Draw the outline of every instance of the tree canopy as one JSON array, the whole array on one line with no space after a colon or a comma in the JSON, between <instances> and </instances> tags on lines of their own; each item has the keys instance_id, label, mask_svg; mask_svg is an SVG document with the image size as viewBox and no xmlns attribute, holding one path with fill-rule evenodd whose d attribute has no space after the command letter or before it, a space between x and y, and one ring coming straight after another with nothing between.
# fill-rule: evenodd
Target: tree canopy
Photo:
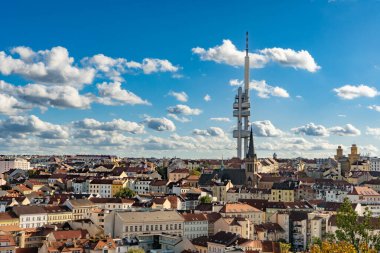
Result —
<instances>
[{"instance_id":1,"label":"tree canopy","mask_svg":"<svg viewBox=\"0 0 380 253\"><path fill-rule=\"evenodd\" d=\"M115 194L115 197L124 198L132 198L136 196L136 193L132 190L129 188L123 188Z\"/></svg>"}]
</instances>

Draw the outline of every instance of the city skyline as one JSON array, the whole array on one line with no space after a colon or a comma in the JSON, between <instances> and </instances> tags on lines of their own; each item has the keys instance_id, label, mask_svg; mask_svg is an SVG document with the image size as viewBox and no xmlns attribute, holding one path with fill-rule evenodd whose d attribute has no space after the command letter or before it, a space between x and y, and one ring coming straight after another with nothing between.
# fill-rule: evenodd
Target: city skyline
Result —
<instances>
[{"instance_id":1,"label":"city skyline","mask_svg":"<svg viewBox=\"0 0 380 253\"><path fill-rule=\"evenodd\" d=\"M264 2L220 3L199 1L179 3L168 1L158 3L147 1L137 3L118 1L108 4L95 1L89 6L84 2L62 6L47 2L29 3L25 1L4 4L7 11L4 15L4 37L0 42L0 153L59 154L85 153L151 157L176 156L187 158L213 158L236 156L236 140L232 138L232 131L236 123L231 110L237 89L244 81L245 31L249 32L252 125L254 132L256 154L260 157L270 156L275 152L281 157L314 157L333 156L338 145L342 145L346 154L355 142L362 154L379 155L380 121L379 77L380 71L379 49L380 37L376 32L380 21L380 2L338 1L306 1L271 4Z\"/></svg>"}]
</instances>

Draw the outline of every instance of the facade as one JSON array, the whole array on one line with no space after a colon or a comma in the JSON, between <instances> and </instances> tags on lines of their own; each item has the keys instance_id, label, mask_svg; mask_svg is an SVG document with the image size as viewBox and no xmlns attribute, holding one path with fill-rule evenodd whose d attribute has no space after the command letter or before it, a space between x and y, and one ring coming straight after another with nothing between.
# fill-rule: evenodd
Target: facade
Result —
<instances>
[{"instance_id":1,"label":"facade","mask_svg":"<svg viewBox=\"0 0 380 253\"><path fill-rule=\"evenodd\" d=\"M165 233L183 236L183 230L184 218L176 211L169 210L165 211L147 211L125 212L112 212L105 216L105 234L109 234L114 237L122 238L126 237L130 238L146 234L158 235Z\"/></svg>"},{"instance_id":2,"label":"facade","mask_svg":"<svg viewBox=\"0 0 380 253\"><path fill-rule=\"evenodd\" d=\"M380 172L380 158L378 157L372 157L372 159L371 157L369 161L370 165L370 171L375 171Z\"/></svg>"},{"instance_id":3,"label":"facade","mask_svg":"<svg viewBox=\"0 0 380 253\"><path fill-rule=\"evenodd\" d=\"M13 206L13 211L19 219L19 226L22 228L34 228L41 227L46 224L48 223L47 214L47 213L43 207L37 206L15 206L14 208Z\"/></svg>"},{"instance_id":4,"label":"facade","mask_svg":"<svg viewBox=\"0 0 380 253\"><path fill-rule=\"evenodd\" d=\"M184 231L182 235L190 240L203 236L207 236L208 234L208 221L207 217L203 214L184 213L182 215L184 219L184 223L183 228Z\"/></svg>"},{"instance_id":5,"label":"facade","mask_svg":"<svg viewBox=\"0 0 380 253\"><path fill-rule=\"evenodd\" d=\"M16 251L16 244L14 240L12 235L8 235L4 234L5 235L0 235L0 253L15 253Z\"/></svg>"},{"instance_id":6,"label":"facade","mask_svg":"<svg viewBox=\"0 0 380 253\"><path fill-rule=\"evenodd\" d=\"M67 222L72 220L73 218L72 212L68 207L64 206L46 206L42 208L44 208L47 214L47 224L58 224Z\"/></svg>"},{"instance_id":7,"label":"facade","mask_svg":"<svg viewBox=\"0 0 380 253\"><path fill-rule=\"evenodd\" d=\"M239 217L246 218L252 222L254 224L260 224L264 222L265 220L265 213L262 211L254 207L244 203L226 203L222 208L219 213L224 217Z\"/></svg>"},{"instance_id":8,"label":"facade","mask_svg":"<svg viewBox=\"0 0 380 253\"><path fill-rule=\"evenodd\" d=\"M8 159L0 160L0 173L3 173L8 171L11 169L16 169L29 170L30 168L30 162L22 158L17 158L13 159Z\"/></svg>"},{"instance_id":9,"label":"facade","mask_svg":"<svg viewBox=\"0 0 380 253\"><path fill-rule=\"evenodd\" d=\"M66 206L72 211L72 214L73 220L84 219L86 219L90 217L91 209L97 206L94 203L87 199L67 199L64 204Z\"/></svg>"},{"instance_id":10,"label":"facade","mask_svg":"<svg viewBox=\"0 0 380 253\"><path fill-rule=\"evenodd\" d=\"M297 188L297 184L295 182L291 181L286 181L284 182L278 183L274 183L271 190L271 196L270 201L277 202L282 202L280 201L287 202L294 202L295 198L295 189Z\"/></svg>"}]
</instances>

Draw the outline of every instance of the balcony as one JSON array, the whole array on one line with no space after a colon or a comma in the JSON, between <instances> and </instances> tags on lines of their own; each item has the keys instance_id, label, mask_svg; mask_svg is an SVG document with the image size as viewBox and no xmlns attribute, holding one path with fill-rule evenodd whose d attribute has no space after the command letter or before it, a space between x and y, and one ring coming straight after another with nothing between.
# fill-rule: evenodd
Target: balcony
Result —
<instances>
[{"instance_id":1,"label":"balcony","mask_svg":"<svg viewBox=\"0 0 380 253\"><path fill-rule=\"evenodd\" d=\"M246 109L250 108L250 103L248 102L243 102L242 105L242 109ZM239 107L239 103L235 102L234 104L233 102L233 109L238 109Z\"/></svg>"},{"instance_id":2,"label":"balcony","mask_svg":"<svg viewBox=\"0 0 380 253\"><path fill-rule=\"evenodd\" d=\"M250 131L246 130L241 130L241 137L244 138L249 138L250 134ZM239 132L238 130L234 130L233 133L233 138L238 138L238 134Z\"/></svg>"},{"instance_id":3,"label":"balcony","mask_svg":"<svg viewBox=\"0 0 380 253\"><path fill-rule=\"evenodd\" d=\"M241 112L241 116L244 117L250 116L250 111L248 110L242 110ZM238 110L234 110L233 112L233 116L236 117L240 116L239 115L239 111Z\"/></svg>"}]
</instances>

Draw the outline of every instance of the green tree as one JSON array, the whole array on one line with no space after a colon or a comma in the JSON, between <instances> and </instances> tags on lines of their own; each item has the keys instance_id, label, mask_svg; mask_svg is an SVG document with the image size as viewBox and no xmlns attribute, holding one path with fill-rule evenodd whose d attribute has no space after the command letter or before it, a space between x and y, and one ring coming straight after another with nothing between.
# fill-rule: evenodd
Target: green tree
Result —
<instances>
[{"instance_id":1,"label":"green tree","mask_svg":"<svg viewBox=\"0 0 380 253\"><path fill-rule=\"evenodd\" d=\"M362 217L359 217L356 211L352 207L351 203L348 198L345 198L343 203L338 210L337 215L337 229L335 234L337 241L343 241L347 242L353 246L357 252L366 252L366 248L368 252L370 246L379 249L380 247L380 242L379 235L374 234L373 232L375 228L373 223L373 219L371 211L367 208L366 208Z\"/></svg>"},{"instance_id":2,"label":"green tree","mask_svg":"<svg viewBox=\"0 0 380 253\"><path fill-rule=\"evenodd\" d=\"M208 195L201 197L200 200L201 203L211 203L212 202L212 198L209 196Z\"/></svg>"},{"instance_id":3,"label":"green tree","mask_svg":"<svg viewBox=\"0 0 380 253\"><path fill-rule=\"evenodd\" d=\"M128 249L127 253L145 253L145 251L141 248L130 248L132 249Z\"/></svg>"},{"instance_id":4,"label":"green tree","mask_svg":"<svg viewBox=\"0 0 380 253\"><path fill-rule=\"evenodd\" d=\"M136 193L132 190L130 188L126 187L127 188L123 188L115 194L115 197L124 198L132 198L136 196Z\"/></svg>"}]
</instances>

